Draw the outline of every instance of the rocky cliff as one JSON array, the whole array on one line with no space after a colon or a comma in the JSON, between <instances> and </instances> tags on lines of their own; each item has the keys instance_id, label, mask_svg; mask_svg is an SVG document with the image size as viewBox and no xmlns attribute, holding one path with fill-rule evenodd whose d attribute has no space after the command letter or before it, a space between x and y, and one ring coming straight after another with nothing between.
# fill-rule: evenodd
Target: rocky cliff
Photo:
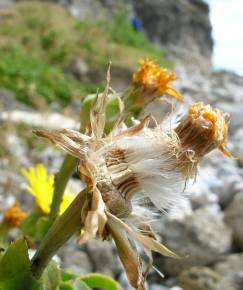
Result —
<instances>
[{"instance_id":1,"label":"rocky cliff","mask_svg":"<svg viewBox=\"0 0 243 290\"><path fill-rule=\"evenodd\" d=\"M212 29L209 17L209 8L207 4L201 0L173 0L169 1L165 0L141 0L139 1L134 1L134 9L136 14L142 21L145 30L152 41L158 43L167 49L170 54L175 58L197 65L199 63L204 68L210 67L213 42L211 34Z\"/></svg>"}]
</instances>

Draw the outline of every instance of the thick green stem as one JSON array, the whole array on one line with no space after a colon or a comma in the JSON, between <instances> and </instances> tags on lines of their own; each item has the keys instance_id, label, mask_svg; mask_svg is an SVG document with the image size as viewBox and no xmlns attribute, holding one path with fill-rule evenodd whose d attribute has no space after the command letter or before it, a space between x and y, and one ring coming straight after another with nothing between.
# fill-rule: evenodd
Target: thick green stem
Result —
<instances>
[{"instance_id":1,"label":"thick green stem","mask_svg":"<svg viewBox=\"0 0 243 290\"><path fill-rule=\"evenodd\" d=\"M81 211L86 199L86 190L82 190L78 195L64 213L64 214L57 219L54 223L49 230L41 243L39 248L35 254L31 261L31 269L35 278L39 279L48 263L51 259L56 253L59 248L73 235L80 230L82 225L81 216Z\"/></svg>"},{"instance_id":2,"label":"thick green stem","mask_svg":"<svg viewBox=\"0 0 243 290\"><path fill-rule=\"evenodd\" d=\"M72 175L75 169L76 163L76 158L68 154L67 154L64 159L59 172L56 177L55 182L55 186L53 198L51 206L50 219L52 221L54 221L57 217L59 212L60 204L61 204L64 192L69 179Z\"/></svg>"}]
</instances>

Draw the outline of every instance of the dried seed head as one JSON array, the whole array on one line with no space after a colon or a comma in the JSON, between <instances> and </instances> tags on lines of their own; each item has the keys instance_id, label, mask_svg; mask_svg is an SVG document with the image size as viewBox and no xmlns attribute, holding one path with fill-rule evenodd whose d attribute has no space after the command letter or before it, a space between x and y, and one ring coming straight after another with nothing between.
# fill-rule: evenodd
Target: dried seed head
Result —
<instances>
[{"instance_id":1,"label":"dried seed head","mask_svg":"<svg viewBox=\"0 0 243 290\"><path fill-rule=\"evenodd\" d=\"M4 214L4 218L5 222L6 222L12 227L20 227L21 224L24 219L25 219L27 215L23 210L22 212L21 208L16 204L6 210Z\"/></svg>"},{"instance_id":2,"label":"dried seed head","mask_svg":"<svg viewBox=\"0 0 243 290\"><path fill-rule=\"evenodd\" d=\"M214 149L217 148L223 152L226 156L230 157L231 155L227 150L224 145L226 141L228 134L229 114L221 112L219 109L215 108L213 109L210 105L206 105L202 102L198 102L190 106L187 115L181 119L179 126L175 130L180 140L182 147L187 150L193 150L195 159L199 159Z\"/></svg>"},{"instance_id":3,"label":"dried seed head","mask_svg":"<svg viewBox=\"0 0 243 290\"><path fill-rule=\"evenodd\" d=\"M81 243L97 236L104 239L108 231L113 237L117 246L118 252L132 286L137 289L145 289L140 261L127 236L128 235L143 246L150 259L152 250L163 255L174 257L179 257L157 241L151 229L147 225L142 215L138 217L132 214L132 200L134 195L141 192L151 200L158 209L162 210L174 205L183 197L183 191L187 178L195 175L198 163L203 156L215 148L219 148L226 155L230 155L224 146L228 131L228 116L219 111L201 103L194 104L190 107L187 115L181 119L179 125L174 129L165 127L163 123L153 128L148 127L148 117L140 123L128 129L124 128L120 118L110 135L104 138L105 116L106 103L108 98L109 78L97 112L93 107L91 111L91 137L71 130L61 130L53 132L37 131L38 135L49 139L80 160L78 168L88 188L85 205L82 210L81 216L84 223L84 229L80 238ZM140 70L132 76L135 89L142 90L151 98L166 93L179 99L178 93L169 84L175 78L173 74L159 68L151 62L143 61ZM132 217L136 219L136 224L131 226L125 221ZM136 225L141 230L137 230Z\"/></svg>"},{"instance_id":4,"label":"dried seed head","mask_svg":"<svg viewBox=\"0 0 243 290\"><path fill-rule=\"evenodd\" d=\"M161 211L178 203L183 196L183 190L187 179L196 175L198 163L204 155L217 147L225 153L224 143L227 137L228 127L228 116L220 111L202 103L196 103L190 107L186 116L181 119L178 126L174 129L166 129L163 123L152 129L147 127L147 118L138 125L125 130L114 132L108 137L100 139L93 139L79 133L68 130L62 130L58 132L41 134L71 153L80 159L79 170L87 185L90 190L98 189L108 210L113 214L119 217L126 217L132 212L132 200L135 194L144 193Z\"/></svg>"},{"instance_id":5,"label":"dried seed head","mask_svg":"<svg viewBox=\"0 0 243 290\"><path fill-rule=\"evenodd\" d=\"M140 60L140 67L137 72L133 73L133 86L138 89L142 89L143 92L147 100L151 101L151 99L162 96L162 95L166 94L180 101L184 100L183 99L182 95L174 88L170 85L176 78L174 72L169 72L165 69L156 65L156 64L151 61L147 60Z\"/></svg>"}]
</instances>

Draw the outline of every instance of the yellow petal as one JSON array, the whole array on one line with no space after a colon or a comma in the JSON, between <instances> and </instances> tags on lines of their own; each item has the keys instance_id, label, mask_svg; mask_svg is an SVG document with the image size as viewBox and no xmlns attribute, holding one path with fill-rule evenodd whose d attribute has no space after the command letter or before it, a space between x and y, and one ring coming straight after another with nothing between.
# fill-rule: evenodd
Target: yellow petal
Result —
<instances>
[{"instance_id":1,"label":"yellow petal","mask_svg":"<svg viewBox=\"0 0 243 290\"><path fill-rule=\"evenodd\" d=\"M35 198L37 206L47 215L50 211L50 207L53 196L54 190L54 176L48 174L47 170L42 163L39 163L35 168L31 167L27 170L23 169L23 168L20 170L23 175L27 180L28 184L26 188L30 194L32 194Z\"/></svg>"},{"instance_id":2,"label":"yellow petal","mask_svg":"<svg viewBox=\"0 0 243 290\"><path fill-rule=\"evenodd\" d=\"M179 101L183 101L183 97L177 90L172 87L168 87L165 92L165 94L166 94L173 97Z\"/></svg>"},{"instance_id":3,"label":"yellow petal","mask_svg":"<svg viewBox=\"0 0 243 290\"><path fill-rule=\"evenodd\" d=\"M75 198L75 194L71 192L65 191L62 202L60 206L60 215L64 213L64 212L68 207L74 199Z\"/></svg>"}]
</instances>

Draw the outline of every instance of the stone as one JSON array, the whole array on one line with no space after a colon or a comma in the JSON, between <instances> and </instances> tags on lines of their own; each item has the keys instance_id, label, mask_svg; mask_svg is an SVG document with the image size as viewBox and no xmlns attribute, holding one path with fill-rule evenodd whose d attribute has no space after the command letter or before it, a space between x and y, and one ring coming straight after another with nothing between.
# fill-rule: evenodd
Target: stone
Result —
<instances>
[{"instance_id":1,"label":"stone","mask_svg":"<svg viewBox=\"0 0 243 290\"><path fill-rule=\"evenodd\" d=\"M84 60L84 59L78 57L74 59L73 59L69 66L67 67L66 72L71 74L75 76L77 79L81 80L85 80L86 77L87 79L87 74L88 74L90 70L89 66Z\"/></svg>"},{"instance_id":2,"label":"stone","mask_svg":"<svg viewBox=\"0 0 243 290\"><path fill-rule=\"evenodd\" d=\"M119 278L119 282L122 288L123 289L130 290L134 290L134 289L130 284L128 281L127 277L124 271L120 274Z\"/></svg>"},{"instance_id":3,"label":"stone","mask_svg":"<svg viewBox=\"0 0 243 290\"><path fill-rule=\"evenodd\" d=\"M23 123L27 125L29 125L33 127L40 127L48 129L60 129L64 128L73 129L77 129L79 125L72 118L64 116L59 113L55 112L48 113L44 112L31 111L17 110L9 110L11 111L6 111L0 112L0 122L9 122L14 124L18 124Z\"/></svg>"},{"instance_id":4,"label":"stone","mask_svg":"<svg viewBox=\"0 0 243 290\"><path fill-rule=\"evenodd\" d=\"M121 272L121 269L123 269L118 256L116 252L115 251L113 243L108 241L93 240L89 242L88 242L85 248L94 267L94 271L97 272L105 274L109 276L115 277L117 274Z\"/></svg>"},{"instance_id":5,"label":"stone","mask_svg":"<svg viewBox=\"0 0 243 290\"><path fill-rule=\"evenodd\" d=\"M0 89L0 101L1 99L0 106L0 112L3 111L8 110L25 109L27 108L27 106L20 102L16 100L16 98L15 94L8 90L1 88ZM1 8L1 4L0 2L0 6Z\"/></svg>"},{"instance_id":6,"label":"stone","mask_svg":"<svg viewBox=\"0 0 243 290\"><path fill-rule=\"evenodd\" d=\"M239 128L241 129L238 129L235 133L233 137L233 141L235 146L235 152L236 156L240 159L238 160L241 166L243 166L243 128ZM242 119L241 126L243 121Z\"/></svg>"},{"instance_id":7,"label":"stone","mask_svg":"<svg viewBox=\"0 0 243 290\"><path fill-rule=\"evenodd\" d=\"M148 0L142 0L138 1L134 1L134 9L136 14L142 21L144 29L152 41L160 44L167 48L174 57L191 59L190 60L191 65L195 57L195 63L203 58L205 61L204 65L210 67L212 48L213 43L211 33L212 28L209 18L209 7L204 1L198 0L187 0L179 1L173 0L169 1L165 0L156 0L152 1Z\"/></svg>"},{"instance_id":8,"label":"stone","mask_svg":"<svg viewBox=\"0 0 243 290\"><path fill-rule=\"evenodd\" d=\"M226 112L230 113L231 117L230 122L231 130L235 131L236 129L240 129L242 125L243 119L242 110L243 112L243 106L242 102L243 100L236 105L235 104L231 99L231 102L229 103L221 102L223 101L216 103L216 105L217 107Z\"/></svg>"},{"instance_id":9,"label":"stone","mask_svg":"<svg viewBox=\"0 0 243 290\"><path fill-rule=\"evenodd\" d=\"M191 216L187 216L184 220L166 220L164 223L164 227L161 232L162 242L170 249L182 256L182 259L162 258L155 258L156 265L162 273L166 273L170 275L178 275L182 270L187 269L193 266L205 266L217 260L222 255L226 253L230 250L232 242L232 233L229 227L223 222L223 215L218 212L214 212L209 208L204 207L196 210Z\"/></svg>"},{"instance_id":10,"label":"stone","mask_svg":"<svg viewBox=\"0 0 243 290\"><path fill-rule=\"evenodd\" d=\"M69 245L65 247L62 251L61 257L62 261L62 267L73 272L77 275L82 275L87 274L93 271L93 266L91 261L87 253L77 248L74 243L74 245Z\"/></svg>"},{"instance_id":11,"label":"stone","mask_svg":"<svg viewBox=\"0 0 243 290\"><path fill-rule=\"evenodd\" d=\"M225 212L225 221L228 225L233 230L233 234L235 242L240 249L243 250L243 201L243 192L236 194L232 202L230 203Z\"/></svg>"},{"instance_id":12,"label":"stone","mask_svg":"<svg viewBox=\"0 0 243 290\"><path fill-rule=\"evenodd\" d=\"M149 290L169 290L172 289L168 287L160 284L152 284L149 288Z\"/></svg>"},{"instance_id":13,"label":"stone","mask_svg":"<svg viewBox=\"0 0 243 290\"><path fill-rule=\"evenodd\" d=\"M222 278L217 272L215 272L209 268L205 267L193 267L189 269L184 271L179 275L178 280L178 284L185 290L214 290L218 289L220 283Z\"/></svg>"},{"instance_id":14,"label":"stone","mask_svg":"<svg viewBox=\"0 0 243 290\"><path fill-rule=\"evenodd\" d=\"M238 273L229 276L228 274L225 278L224 276L223 278L219 284L218 288L215 290L223 290L221 289L230 290L242 290L243 288L243 275L241 274L236 274Z\"/></svg>"},{"instance_id":15,"label":"stone","mask_svg":"<svg viewBox=\"0 0 243 290\"><path fill-rule=\"evenodd\" d=\"M213 269L217 272L223 276L228 275L233 275L237 273L243 275L243 253L238 253L240 254L233 254L222 257L215 265L214 263Z\"/></svg>"},{"instance_id":16,"label":"stone","mask_svg":"<svg viewBox=\"0 0 243 290\"><path fill-rule=\"evenodd\" d=\"M186 187L186 192L191 201L193 208L196 209L207 205L212 204L218 203L218 197L214 192L213 193L211 188L214 184L214 186L220 186L221 184L220 180L219 180L215 177L217 172L216 169L211 166L206 166L202 168L201 168L196 181L194 184L190 185L189 184L187 189Z\"/></svg>"},{"instance_id":17,"label":"stone","mask_svg":"<svg viewBox=\"0 0 243 290\"><path fill-rule=\"evenodd\" d=\"M243 289L243 253L239 254L233 254L222 257L222 259L214 265L213 264L213 269L218 273L223 276L223 278L218 289L219 290L223 289L232 290L238 290Z\"/></svg>"},{"instance_id":18,"label":"stone","mask_svg":"<svg viewBox=\"0 0 243 290\"><path fill-rule=\"evenodd\" d=\"M16 160L23 166L28 164L27 153L27 149L23 139L21 139L18 135L9 132L6 136L5 143L8 149L10 155Z\"/></svg>"}]
</instances>

